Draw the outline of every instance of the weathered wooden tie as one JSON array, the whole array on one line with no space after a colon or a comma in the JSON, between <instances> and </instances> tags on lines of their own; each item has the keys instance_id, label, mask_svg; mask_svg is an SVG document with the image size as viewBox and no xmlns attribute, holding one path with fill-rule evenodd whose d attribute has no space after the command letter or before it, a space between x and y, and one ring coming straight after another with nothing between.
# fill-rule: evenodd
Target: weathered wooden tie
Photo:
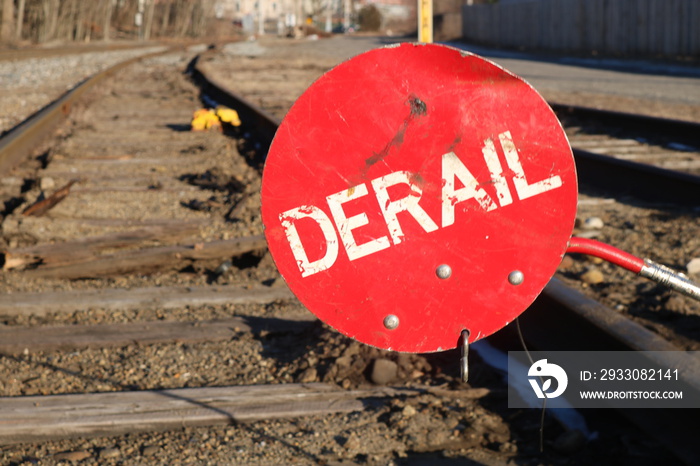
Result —
<instances>
[{"instance_id":1,"label":"weathered wooden tie","mask_svg":"<svg viewBox=\"0 0 700 466\"><path fill-rule=\"evenodd\" d=\"M35 293L16 293L4 295L0 303L0 315L45 315L49 313L58 313L92 309L112 310L135 309L170 309L193 306L233 304L263 304L285 299L296 299L286 286L262 286L257 285L229 285L190 287L182 286L152 287L128 289L109 289L81 290Z\"/></svg>"},{"instance_id":2,"label":"weathered wooden tie","mask_svg":"<svg viewBox=\"0 0 700 466\"><path fill-rule=\"evenodd\" d=\"M172 389L166 390L16 397L0 398L0 444L43 441L49 439L85 436L117 435L127 433L175 429L192 426L223 425L249 421L357 411L363 410L369 399L393 396L419 394L418 390L385 388L381 387L346 391L330 384L314 383Z\"/></svg>"},{"instance_id":3,"label":"weathered wooden tie","mask_svg":"<svg viewBox=\"0 0 700 466\"><path fill-rule=\"evenodd\" d=\"M35 278L55 278L72 279L102 277L133 273L149 274L158 271L177 269L198 260L210 260L219 259L224 260L231 257L259 250L264 250L267 246L264 236L256 235L247 237L225 240L197 243L186 245L162 246L95 256L90 256L81 261L62 264L38 264L36 268L24 272ZM5 255L13 256L11 251ZM60 244L55 246L60 249Z\"/></svg>"},{"instance_id":4,"label":"weathered wooden tie","mask_svg":"<svg viewBox=\"0 0 700 466\"><path fill-rule=\"evenodd\" d=\"M0 330L0 353L15 354L26 351L33 352L51 350L68 350L80 348L102 348L120 346L180 342L190 343L223 341L232 340L239 332L298 332L308 327L318 319L309 313L294 319L247 317L237 317L219 320L182 322L178 321L157 321L92 325L75 325L40 327L10 327Z\"/></svg>"}]
</instances>

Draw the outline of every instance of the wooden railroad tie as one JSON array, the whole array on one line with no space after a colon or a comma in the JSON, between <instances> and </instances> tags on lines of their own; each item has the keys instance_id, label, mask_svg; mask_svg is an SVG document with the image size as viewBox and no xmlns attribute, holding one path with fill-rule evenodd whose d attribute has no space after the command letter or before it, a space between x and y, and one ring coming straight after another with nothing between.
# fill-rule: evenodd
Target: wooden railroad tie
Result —
<instances>
[{"instance_id":1,"label":"wooden railroad tie","mask_svg":"<svg viewBox=\"0 0 700 466\"><path fill-rule=\"evenodd\" d=\"M113 310L154 308L171 309L192 306L233 304L263 304L286 299L296 299L286 286L262 286L257 284L241 285L201 286L197 287L181 286L153 287L126 289L112 289L80 290L34 293L16 293L5 295L0 302L0 315L8 316L17 315L45 315L49 313L64 313L90 309Z\"/></svg>"},{"instance_id":2,"label":"wooden railroad tie","mask_svg":"<svg viewBox=\"0 0 700 466\"><path fill-rule=\"evenodd\" d=\"M34 352L52 350L66 350L89 347L94 348L179 342L211 342L232 340L239 332L299 332L313 324L317 319L309 313L295 319L244 317L206 321L157 321L92 325L74 325L39 327L10 327L6 329L0 329L0 353L17 354L25 351Z\"/></svg>"},{"instance_id":3,"label":"wooden railroad tie","mask_svg":"<svg viewBox=\"0 0 700 466\"><path fill-rule=\"evenodd\" d=\"M96 252L91 254L89 249L82 254L75 256L69 251L63 251L62 248L67 248L72 251L80 245L75 243L55 244L50 249L44 246L5 251L5 263L10 267L26 267L31 264L35 267L25 272L35 278L54 278L73 279L101 277L132 273L148 273L179 268L197 260L211 260L228 258L259 250L266 250L267 244L263 235L257 235L227 240L223 240L181 245L164 246L100 255L96 251L106 248L93 243L88 246ZM120 238L105 238L105 244L111 244Z\"/></svg>"},{"instance_id":4,"label":"wooden railroad tie","mask_svg":"<svg viewBox=\"0 0 700 466\"><path fill-rule=\"evenodd\" d=\"M312 383L172 389L163 390L13 397L0 398L0 445L82 436L118 435L128 433L174 429L192 426L222 425L261 420L360 411L373 399L403 395L418 395L421 391L414 389L396 389L381 387L345 391L331 384Z\"/></svg>"}]
</instances>

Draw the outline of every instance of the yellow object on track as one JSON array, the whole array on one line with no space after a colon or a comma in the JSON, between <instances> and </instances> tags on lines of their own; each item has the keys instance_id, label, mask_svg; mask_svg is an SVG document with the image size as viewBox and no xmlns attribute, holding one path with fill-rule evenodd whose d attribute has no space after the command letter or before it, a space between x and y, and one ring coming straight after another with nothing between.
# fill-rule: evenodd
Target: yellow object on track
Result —
<instances>
[{"instance_id":1,"label":"yellow object on track","mask_svg":"<svg viewBox=\"0 0 700 466\"><path fill-rule=\"evenodd\" d=\"M205 109L200 109L194 112L191 124L191 131L205 131L213 129L221 130L221 123L219 119L215 113L211 110Z\"/></svg>"},{"instance_id":2,"label":"yellow object on track","mask_svg":"<svg viewBox=\"0 0 700 466\"><path fill-rule=\"evenodd\" d=\"M221 121L227 123L231 124L231 125L236 127L242 125L238 113L234 110L223 106L219 106L216 110L216 114Z\"/></svg>"}]
</instances>

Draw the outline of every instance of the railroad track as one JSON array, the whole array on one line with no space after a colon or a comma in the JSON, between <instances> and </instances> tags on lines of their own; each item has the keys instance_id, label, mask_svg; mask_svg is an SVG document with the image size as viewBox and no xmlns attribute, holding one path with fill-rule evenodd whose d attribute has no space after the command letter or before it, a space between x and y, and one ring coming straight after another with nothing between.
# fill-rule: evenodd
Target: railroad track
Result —
<instances>
[{"instance_id":1,"label":"railroad track","mask_svg":"<svg viewBox=\"0 0 700 466\"><path fill-rule=\"evenodd\" d=\"M251 436L250 450L269 436L289 454L313 460L362 454L349 430L368 421L343 418L349 428L324 432L315 442L333 446L325 456L305 439L305 450L277 437L273 417L324 415L332 419L365 408L371 400L394 399L375 405L375 416L393 417L390 447L368 447L368 455L386 459L396 453L447 450L456 455L490 454L484 446L495 442L506 455L514 443L504 438L504 426L478 404L490 390L459 387L453 367L440 356L395 357L351 342L315 324L290 295L264 253L261 224L254 200L259 190L259 171L278 117L262 114L240 102L200 58L192 70L208 97L238 109L245 124L232 139L216 133L192 133L187 128L197 93L183 77L171 72L186 61L181 54L166 60L146 62L149 71L136 65L123 69L120 79L92 92L92 104L61 127L62 139L2 180L17 191L6 195L3 228L5 241L3 287L9 298L0 307L6 326L0 347L8 376L0 408L8 414L3 444L91 434L103 436L197 425L226 425L252 419L267 419L256 440ZM524 322L525 332L535 347L562 348L544 337L562 332L541 331L539 312L558 314L565 309L609 336L607 309L580 302L586 298L554 281ZM399 389L366 387L365 377L382 359L396 364ZM52 192L78 179L65 198L42 216L22 215L39 199L41 191ZM641 330L639 324L625 320L622 334L611 337L619 344L644 350L644 340L661 338ZM661 440L674 454L686 460L693 457L685 440L669 429ZM65 447L94 457L112 451L115 441L107 439L82 449L68 439ZM441 421L424 427L435 439L405 427L414 410ZM491 378L488 368L476 361L475 387ZM450 411L480 413L482 421L473 417L474 429ZM598 333L581 333L582 342L599 341ZM531 452L536 448L521 437L518 449ZM134 454L143 454L149 440L141 438ZM67 423L66 408L84 414ZM143 404L152 416L133 409L135 403ZM48 417L55 420L56 429L44 428ZM351 367L333 361L346 357ZM300 64L301 71L321 70ZM51 377L62 379L58 384L46 382ZM268 92L271 105L281 107ZM559 324L570 329L571 320ZM227 367L223 374L212 368Z\"/></svg>"},{"instance_id":2,"label":"railroad track","mask_svg":"<svg viewBox=\"0 0 700 466\"><path fill-rule=\"evenodd\" d=\"M552 104L553 108L565 126L572 146L578 150L610 156L623 160L629 160L696 175L700 173L700 138L698 138L700 124L692 122L652 117L580 107Z\"/></svg>"}]
</instances>

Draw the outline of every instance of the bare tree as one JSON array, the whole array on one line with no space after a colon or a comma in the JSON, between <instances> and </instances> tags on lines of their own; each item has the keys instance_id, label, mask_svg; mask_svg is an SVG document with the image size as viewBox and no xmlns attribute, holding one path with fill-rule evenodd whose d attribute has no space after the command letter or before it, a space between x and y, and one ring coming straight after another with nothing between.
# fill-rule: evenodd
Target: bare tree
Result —
<instances>
[{"instance_id":1,"label":"bare tree","mask_svg":"<svg viewBox=\"0 0 700 466\"><path fill-rule=\"evenodd\" d=\"M75 24L76 4L76 0L65 0L64 2L59 4L55 34L50 34L48 40L54 37L68 40L74 40L76 31Z\"/></svg>"},{"instance_id":2,"label":"bare tree","mask_svg":"<svg viewBox=\"0 0 700 466\"><path fill-rule=\"evenodd\" d=\"M161 20L160 35L165 36L168 34L168 30L170 25L170 20L172 9L172 0L163 0L163 7L160 12L161 16Z\"/></svg>"},{"instance_id":3,"label":"bare tree","mask_svg":"<svg viewBox=\"0 0 700 466\"><path fill-rule=\"evenodd\" d=\"M82 10L86 3L87 2L81 2L77 0L71 0L71 21L73 32L72 39L75 41L79 41L84 39L86 26L85 22L83 20L83 12Z\"/></svg>"},{"instance_id":4,"label":"bare tree","mask_svg":"<svg viewBox=\"0 0 700 466\"><path fill-rule=\"evenodd\" d=\"M62 39L73 39L67 35L73 29L66 23L67 19L61 16L61 5L60 0L25 0L21 0L20 7L24 2L23 15L23 27L26 31L26 37L36 42L40 43L53 40L58 38L60 33ZM59 19L62 25L59 32Z\"/></svg>"},{"instance_id":5,"label":"bare tree","mask_svg":"<svg viewBox=\"0 0 700 466\"><path fill-rule=\"evenodd\" d=\"M19 0L17 8L17 17L15 29L15 40L20 41L22 38L22 32L23 28L24 20L25 0Z\"/></svg>"},{"instance_id":6,"label":"bare tree","mask_svg":"<svg viewBox=\"0 0 700 466\"><path fill-rule=\"evenodd\" d=\"M57 32L59 15L59 9L60 7L59 0L45 0L43 2L42 1L46 19L46 25L44 33L44 37L40 41L54 40L57 36Z\"/></svg>"},{"instance_id":7,"label":"bare tree","mask_svg":"<svg viewBox=\"0 0 700 466\"><path fill-rule=\"evenodd\" d=\"M13 32L14 20L15 22L14 13L14 4L13 0L2 0L2 20L0 24L0 41L4 42L8 42L12 41L14 37Z\"/></svg>"},{"instance_id":8,"label":"bare tree","mask_svg":"<svg viewBox=\"0 0 700 466\"><path fill-rule=\"evenodd\" d=\"M78 21L83 24L83 35L78 38L78 40L82 40L88 42L92 40L94 36L98 36L101 35L101 21L102 1L93 1L91 2L82 2L79 11Z\"/></svg>"},{"instance_id":9,"label":"bare tree","mask_svg":"<svg viewBox=\"0 0 700 466\"><path fill-rule=\"evenodd\" d=\"M207 7L202 0L196 0L194 10L193 8L192 28L191 35L196 37L201 36L206 34L206 22L207 18L211 18L213 15L213 6L211 2L207 2Z\"/></svg>"},{"instance_id":10,"label":"bare tree","mask_svg":"<svg viewBox=\"0 0 700 466\"><path fill-rule=\"evenodd\" d=\"M191 29L192 19L193 13L196 6L195 1L178 0L176 4L176 23L180 27L177 27L177 37L185 37Z\"/></svg>"},{"instance_id":11,"label":"bare tree","mask_svg":"<svg viewBox=\"0 0 700 466\"><path fill-rule=\"evenodd\" d=\"M154 16L155 0L147 0L146 14L144 32L144 40L150 40L152 29L153 20Z\"/></svg>"},{"instance_id":12,"label":"bare tree","mask_svg":"<svg viewBox=\"0 0 700 466\"><path fill-rule=\"evenodd\" d=\"M113 0L104 0L103 15L103 40L107 42L110 41L110 32L111 24L113 9Z\"/></svg>"},{"instance_id":13,"label":"bare tree","mask_svg":"<svg viewBox=\"0 0 700 466\"><path fill-rule=\"evenodd\" d=\"M135 17L139 9L139 0L0 0L0 39L4 42L25 38L38 42L44 42L53 40L88 41L100 38L108 42L114 34L134 38L138 37L139 31L144 39L155 37L197 37L207 33L207 26L214 15L214 2L210 0L146 0L141 2L141 12L144 16L141 30L135 26Z\"/></svg>"}]
</instances>

